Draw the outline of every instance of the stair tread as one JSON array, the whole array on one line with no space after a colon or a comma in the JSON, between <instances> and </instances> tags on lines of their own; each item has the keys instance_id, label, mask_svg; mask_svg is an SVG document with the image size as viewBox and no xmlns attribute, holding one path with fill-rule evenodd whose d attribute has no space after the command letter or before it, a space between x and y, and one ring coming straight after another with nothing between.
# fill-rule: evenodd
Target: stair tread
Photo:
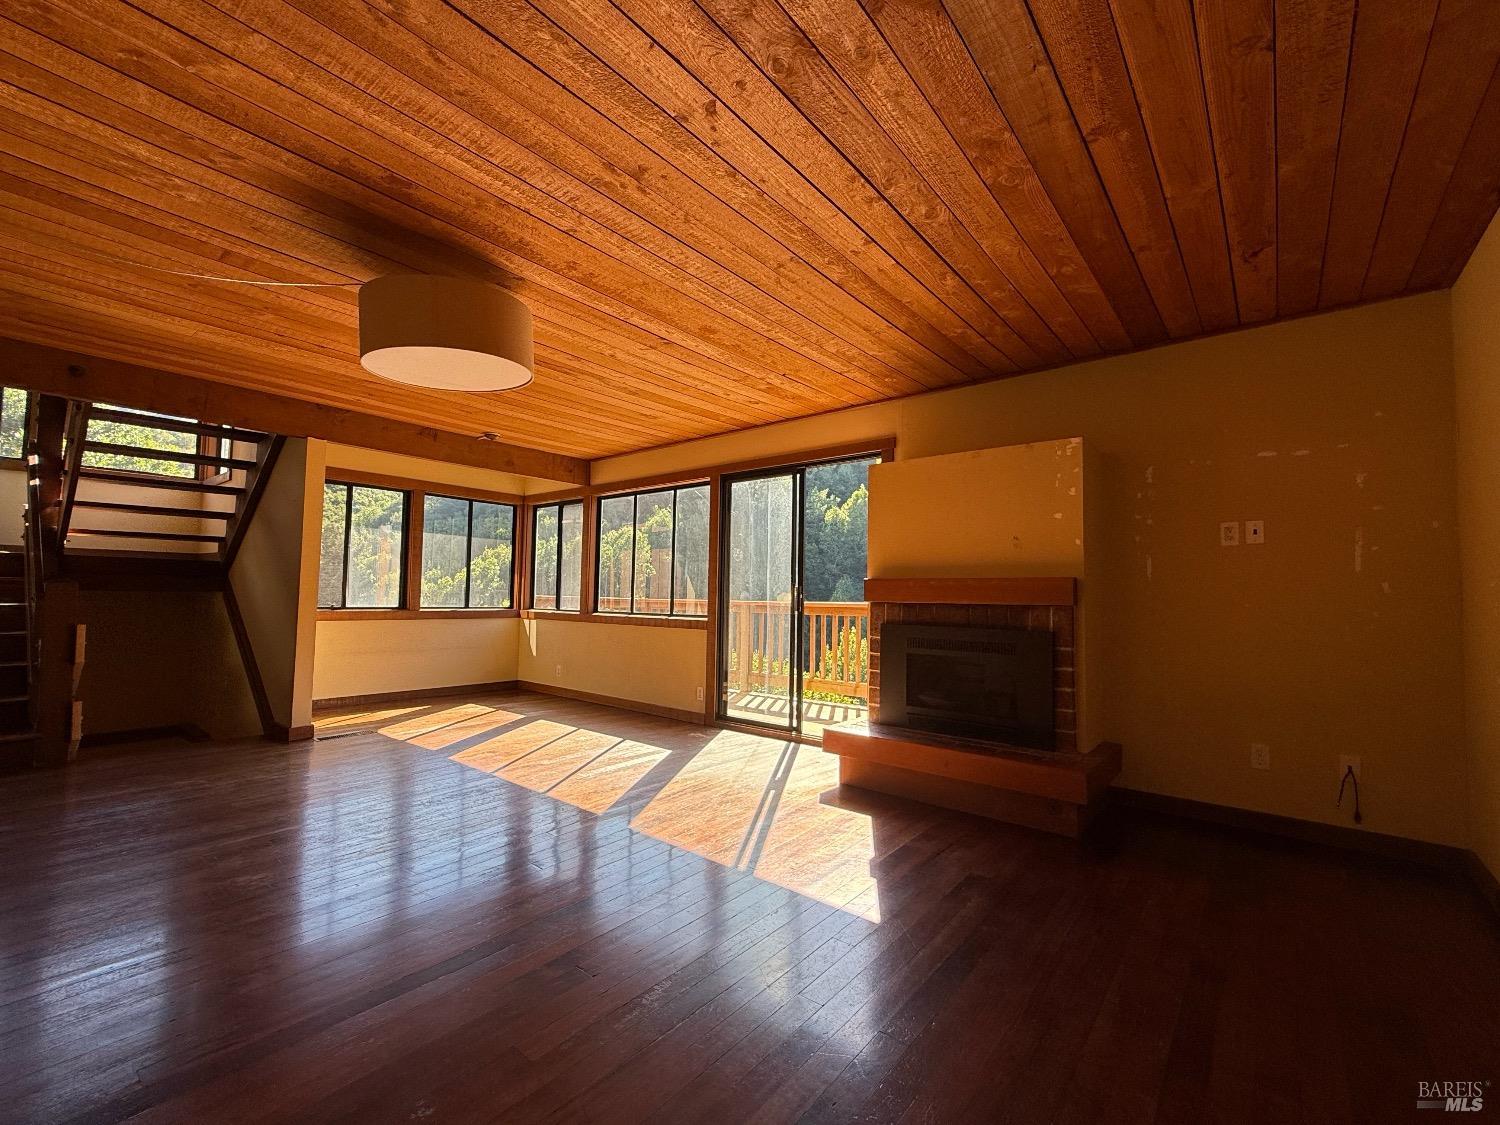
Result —
<instances>
[{"instance_id":1,"label":"stair tread","mask_svg":"<svg viewBox=\"0 0 1500 1125\"><path fill-rule=\"evenodd\" d=\"M241 485L219 484L210 484L189 478L155 477L143 474L123 475L117 470L84 465L80 470L80 480L94 481L100 484L115 484L131 487L142 487L202 493L212 495L237 496L245 492Z\"/></svg>"},{"instance_id":2,"label":"stair tread","mask_svg":"<svg viewBox=\"0 0 1500 1125\"><path fill-rule=\"evenodd\" d=\"M90 509L138 514L188 518L231 520L235 514L231 511L198 509L107 501L91 499L79 499L74 502L74 509L86 508Z\"/></svg>"},{"instance_id":3,"label":"stair tread","mask_svg":"<svg viewBox=\"0 0 1500 1125\"><path fill-rule=\"evenodd\" d=\"M211 535L154 531L130 529L108 529L69 527L68 538L76 535L118 538L149 539L162 541L216 543L222 541L223 535Z\"/></svg>"},{"instance_id":4,"label":"stair tread","mask_svg":"<svg viewBox=\"0 0 1500 1125\"><path fill-rule=\"evenodd\" d=\"M150 460L209 467L228 466L232 468L248 470L254 468L256 464L254 459L223 457L213 454L185 453L148 447L86 439L83 445L84 452L124 456Z\"/></svg>"}]
</instances>

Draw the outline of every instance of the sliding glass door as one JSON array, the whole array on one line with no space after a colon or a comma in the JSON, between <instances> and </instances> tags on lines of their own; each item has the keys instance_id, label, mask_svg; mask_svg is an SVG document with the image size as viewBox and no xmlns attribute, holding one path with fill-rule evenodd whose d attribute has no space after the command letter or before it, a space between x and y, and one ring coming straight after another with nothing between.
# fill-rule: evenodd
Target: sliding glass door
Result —
<instances>
[{"instance_id":1,"label":"sliding glass door","mask_svg":"<svg viewBox=\"0 0 1500 1125\"><path fill-rule=\"evenodd\" d=\"M784 730L798 730L798 663L792 656L799 651L800 583L799 519L801 475L797 470L726 481L723 501L724 541L722 554L721 671L720 716Z\"/></svg>"},{"instance_id":2,"label":"sliding glass door","mask_svg":"<svg viewBox=\"0 0 1500 1125\"><path fill-rule=\"evenodd\" d=\"M723 492L719 624L719 717L782 731L820 735L822 727L863 718L868 707L869 609L862 591L866 573L868 469L878 458L865 457L804 465L726 479Z\"/></svg>"}]
</instances>

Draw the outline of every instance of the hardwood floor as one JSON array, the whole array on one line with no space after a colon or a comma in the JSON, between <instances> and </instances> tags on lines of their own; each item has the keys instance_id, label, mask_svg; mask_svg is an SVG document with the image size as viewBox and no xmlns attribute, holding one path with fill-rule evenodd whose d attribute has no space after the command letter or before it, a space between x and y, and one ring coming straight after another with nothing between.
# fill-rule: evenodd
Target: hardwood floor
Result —
<instances>
[{"instance_id":1,"label":"hardwood floor","mask_svg":"<svg viewBox=\"0 0 1500 1125\"><path fill-rule=\"evenodd\" d=\"M301 746L177 744L99 752L70 771L0 778L0 1118L16 1121L664 1121L1362 1122L1409 1119L1420 1081L1500 1079L1500 928L1458 883L1382 862L1135 815L1113 821L1093 848L929 808L836 791L833 760L814 749L537 695L515 693L321 717L318 742Z\"/></svg>"}]
</instances>

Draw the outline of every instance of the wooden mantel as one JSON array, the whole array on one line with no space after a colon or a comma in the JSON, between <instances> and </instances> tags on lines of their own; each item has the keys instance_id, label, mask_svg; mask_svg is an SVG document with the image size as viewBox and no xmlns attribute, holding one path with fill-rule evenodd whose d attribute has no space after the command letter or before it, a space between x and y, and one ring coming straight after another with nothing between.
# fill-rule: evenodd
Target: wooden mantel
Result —
<instances>
[{"instance_id":1,"label":"wooden mantel","mask_svg":"<svg viewBox=\"0 0 1500 1125\"><path fill-rule=\"evenodd\" d=\"M864 585L865 600L872 603L1062 606L1073 606L1076 602L1076 579L1072 577L998 577L988 578L944 577L920 578L867 578Z\"/></svg>"}]
</instances>

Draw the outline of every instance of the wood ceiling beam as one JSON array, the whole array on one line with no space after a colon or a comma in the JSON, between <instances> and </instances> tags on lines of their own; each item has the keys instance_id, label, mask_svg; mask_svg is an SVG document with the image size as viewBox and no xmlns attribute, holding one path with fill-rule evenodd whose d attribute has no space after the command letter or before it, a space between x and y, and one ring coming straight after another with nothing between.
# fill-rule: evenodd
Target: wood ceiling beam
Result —
<instances>
[{"instance_id":1,"label":"wood ceiling beam","mask_svg":"<svg viewBox=\"0 0 1500 1125\"><path fill-rule=\"evenodd\" d=\"M588 483L587 460L439 430L183 375L173 372L10 339L0 339L0 361L7 385L69 398L110 403L290 436L320 438L356 446L574 484Z\"/></svg>"}]
</instances>

